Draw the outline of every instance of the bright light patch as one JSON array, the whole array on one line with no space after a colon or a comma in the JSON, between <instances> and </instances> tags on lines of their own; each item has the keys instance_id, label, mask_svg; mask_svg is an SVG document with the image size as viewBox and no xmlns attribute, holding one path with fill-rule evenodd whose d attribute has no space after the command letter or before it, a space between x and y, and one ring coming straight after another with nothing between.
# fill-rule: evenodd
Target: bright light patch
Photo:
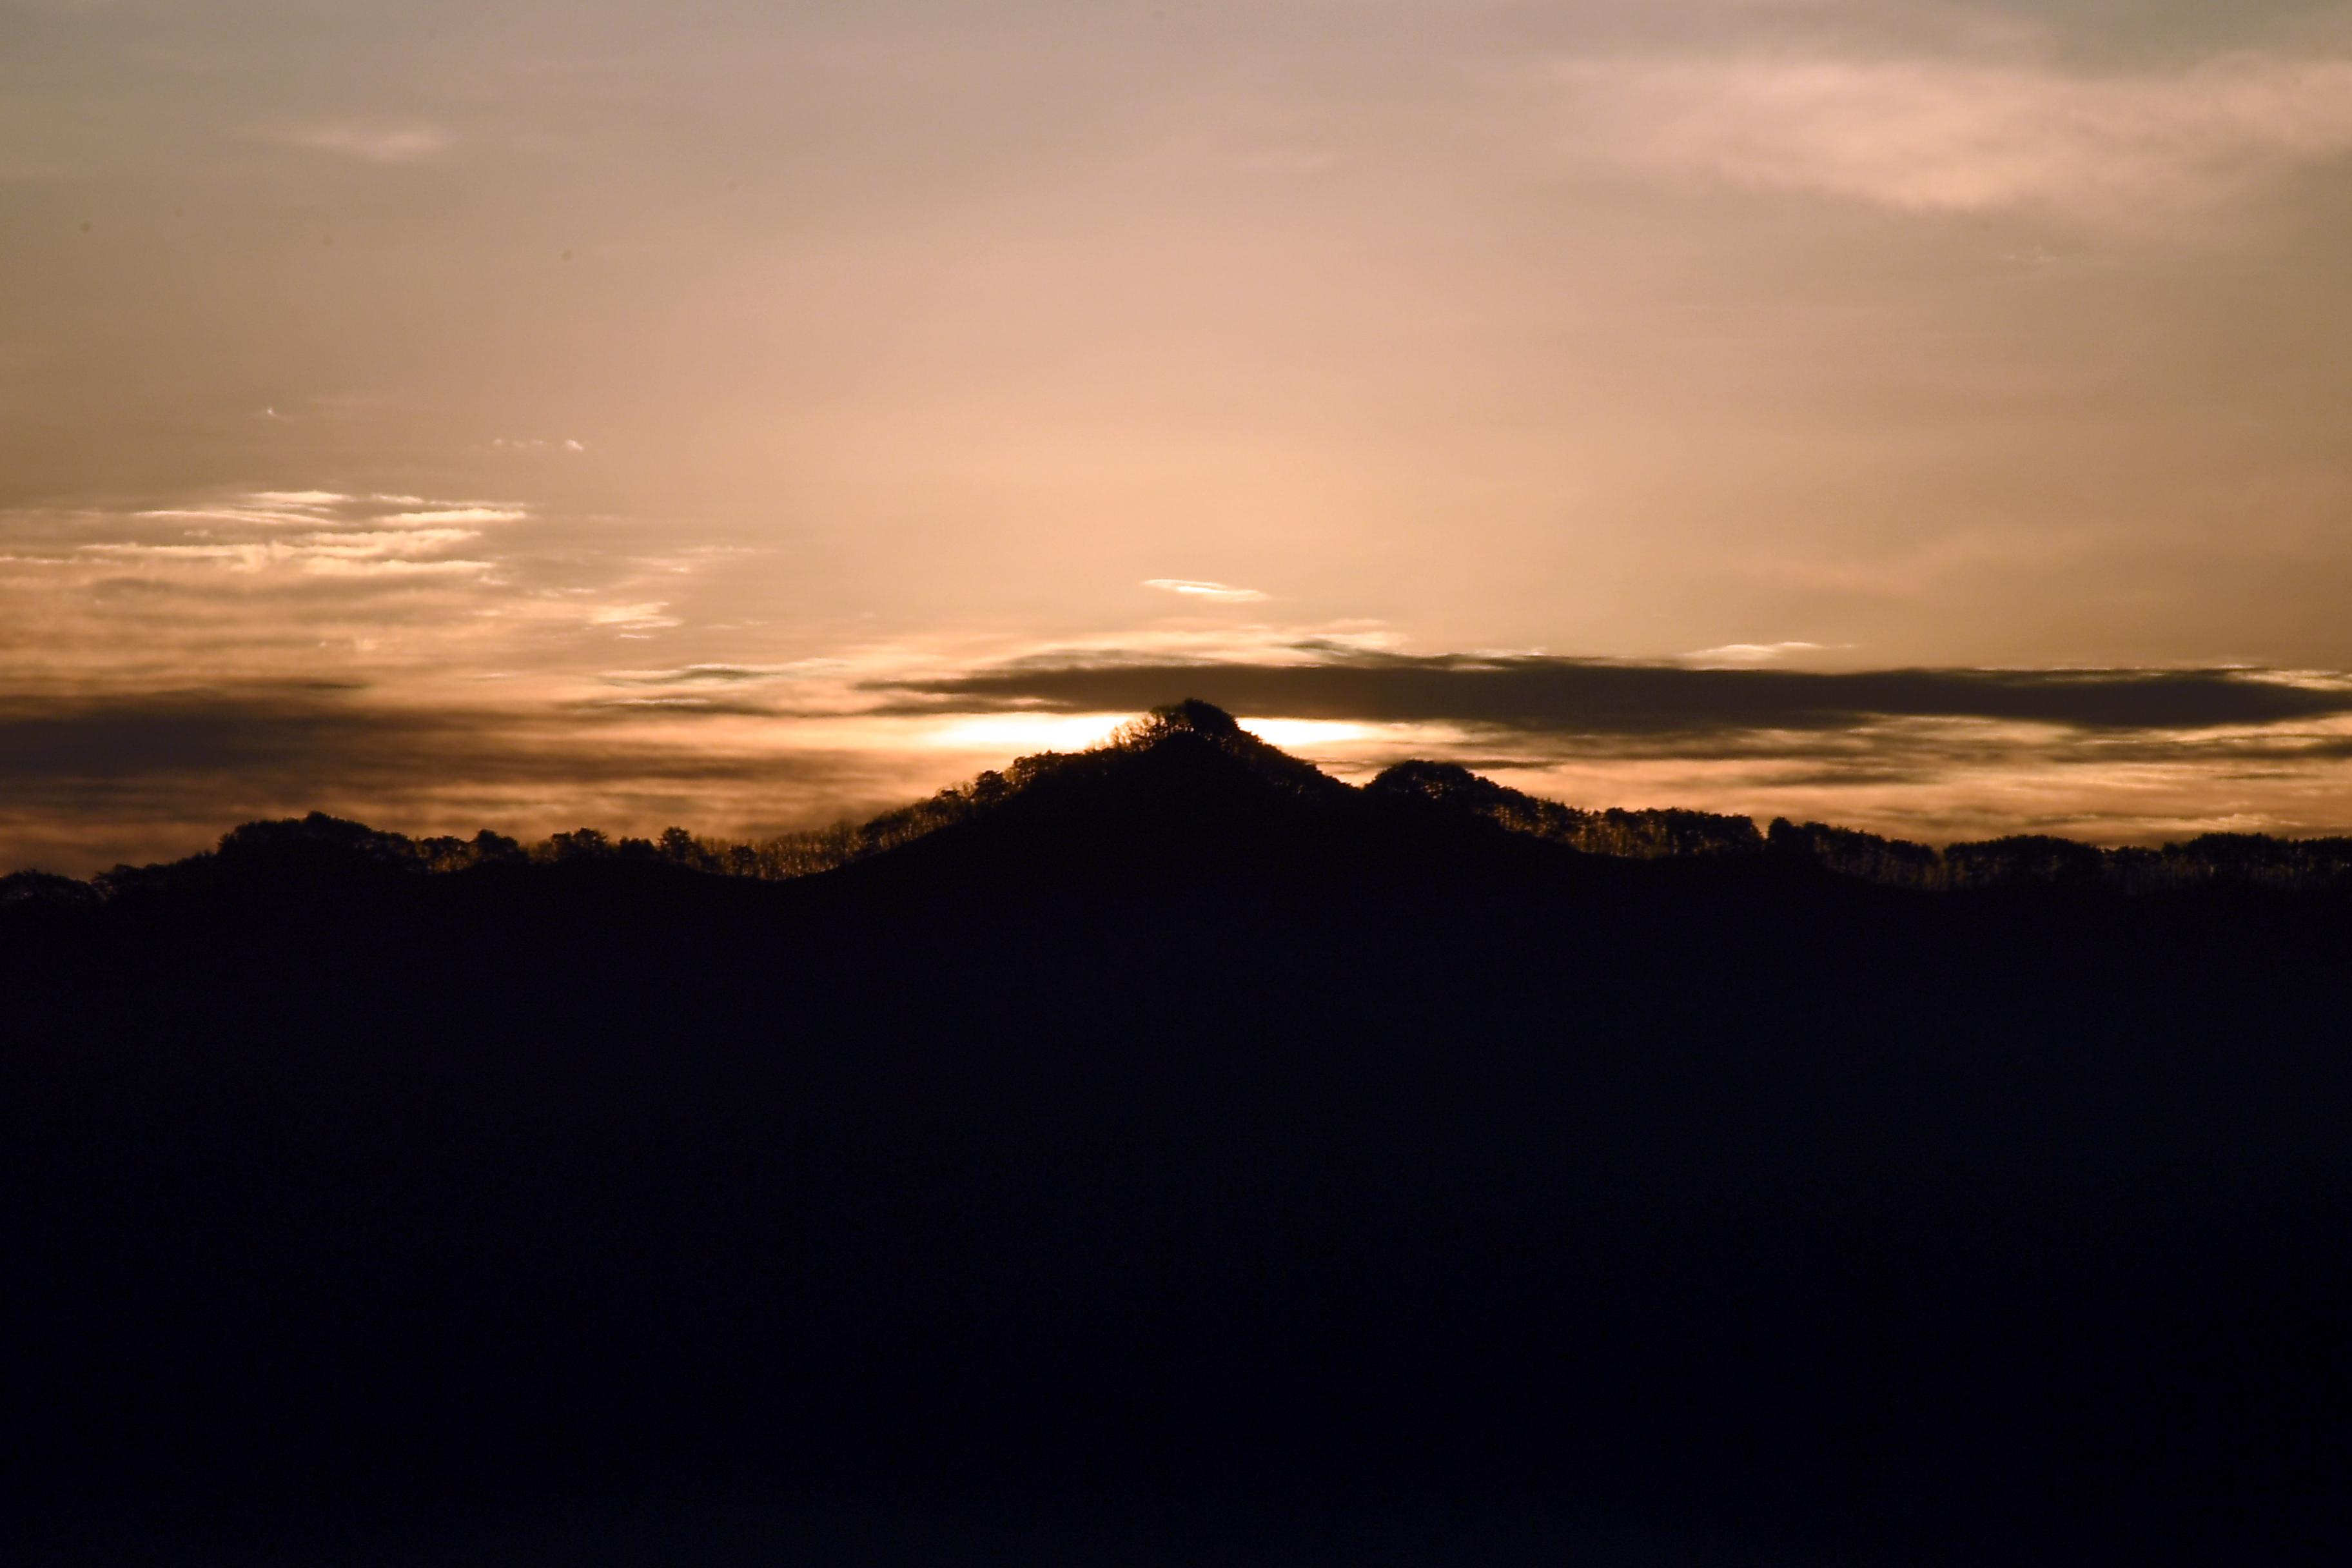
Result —
<instances>
[{"instance_id":1,"label":"bright light patch","mask_svg":"<svg viewBox=\"0 0 2352 1568\"><path fill-rule=\"evenodd\" d=\"M617 626L625 630L673 627L680 624L678 620L665 614L667 605L661 601L642 604L592 606L588 612L588 619L591 625Z\"/></svg>"},{"instance_id":2,"label":"bright light patch","mask_svg":"<svg viewBox=\"0 0 2352 1568\"><path fill-rule=\"evenodd\" d=\"M1824 645L1808 641L1783 641L1767 644L1735 643L1700 650L1685 656L1688 659L1704 667L1745 667L1769 663L1789 655L1822 650Z\"/></svg>"},{"instance_id":3,"label":"bright light patch","mask_svg":"<svg viewBox=\"0 0 2352 1568\"><path fill-rule=\"evenodd\" d=\"M1003 751L1009 754L1081 751L1108 740L1114 730L1138 717L1130 713L1058 714L1018 712L959 717L929 732L929 743L942 748ZM1286 749L1304 749L1357 740L1368 733L1366 726L1341 721L1276 718L1239 720L1242 728L1268 743Z\"/></svg>"},{"instance_id":4,"label":"bright light patch","mask_svg":"<svg viewBox=\"0 0 2352 1568\"><path fill-rule=\"evenodd\" d=\"M1201 580L1162 578L1147 580L1141 585L1189 597L1232 603L1262 601L1268 596L1258 590Z\"/></svg>"}]
</instances>

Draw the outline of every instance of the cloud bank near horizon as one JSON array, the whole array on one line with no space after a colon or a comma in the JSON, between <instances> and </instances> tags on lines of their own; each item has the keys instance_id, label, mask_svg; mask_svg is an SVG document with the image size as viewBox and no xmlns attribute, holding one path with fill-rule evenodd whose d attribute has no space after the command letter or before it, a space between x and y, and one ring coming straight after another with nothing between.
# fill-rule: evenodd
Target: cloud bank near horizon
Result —
<instances>
[{"instance_id":1,"label":"cloud bank near horizon","mask_svg":"<svg viewBox=\"0 0 2352 1568\"><path fill-rule=\"evenodd\" d=\"M2048 724L2100 731L2194 730L2315 721L2352 714L2352 678L2241 669L1912 669L1839 671L1748 668L1528 655L1414 655L1328 648L1314 662L1267 664L1152 662L1110 658L1091 662L1042 663L879 686L929 704L1084 711L1150 707L1178 689L1238 711L1305 718L1474 725L1560 737L1720 737L1761 731L1824 731L1892 719L1968 719Z\"/></svg>"},{"instance_id":2,"label":"cloud bank near horizon","mask_svg":"<svg viewBox=\"0 0 2352 1568\"><path fill-rule=\"evenodd\" d=\"M2352 675L2239 668L1817 670L1591 659L1536 654L1412 654L1313 638L1270 646L1265 658L1173 657L1165 649L1045 649L966 668L909 649L852 659L613 670L585 696L490 689L469 702L423 706L364 683L320 679L0 700L0 863L75 870L193 852L237 821L323 809L407 831L541 833L582 825L646 834L674 823L727 836L754 836L863 815L909 800L1024 752L1067 748L1106 726L1087 722L1194 696L1304 737L1301 754L1355 780L1411 755L1454 761L1576 805L1671 805L1823 821L1937 842L2039 830L2109 842L2152 842L2220 829L2318 835L2352 828Z\"/></svg>"},{"instance_id":3,"label":"cloud bank near horizon","mask_svg":"<svg viewBox=\"0 0 2352 1568\"><path fill-rule=\"evenodd\" d=\"M1402 0L1161 6L882 0L850 7L416 2L404 8L122 3L0 8L0 863L186 853L242 816L333 807L407 830L787 826L888 804L1189 691L1288 725L1307 755L1351 777L1410 752L1476 761L1555 798L1816 816L1927 838L2038 828L2120 842L2223 826L2314 832L2352 826L2340 676L2352 668L2352 13L2324 0L2122 5L2119 0Z\"/></svg>"}]
</instances>

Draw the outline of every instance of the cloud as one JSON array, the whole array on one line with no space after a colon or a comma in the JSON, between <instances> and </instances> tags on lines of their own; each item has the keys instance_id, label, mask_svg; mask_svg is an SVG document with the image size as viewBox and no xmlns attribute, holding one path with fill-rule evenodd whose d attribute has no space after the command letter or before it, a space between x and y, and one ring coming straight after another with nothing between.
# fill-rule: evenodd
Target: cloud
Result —
<instances>
[{"instance_id":1,"label":"cloud","mask_svg":"<svg viewBox=\"0 0 2352 1568\"><path fill-rule=\"evenodd\" d=\"M296 547L321 553L355 559L407 556L436 551L479 536L478 529L443 527L318 532L301 538Z\"/></svg>"},{"instance_id":2,"label":"cloud","mask_svg":"<svg viewBox=\"0 0 2352 1568\"><path fill-rule=\"evenodd\" d=\"M1250 602L1265 600L1267 595L1257 590L1198 580L1160 578L1147 580L1141 585L1185 596L1202 598L1222 602Z\"/></svg>"},{"instance_id":3,"label":"cloud","mask_svg":"<svg viewBox=\"0 0 2352 1568\"><path fill-rule=\"evenodd\" d=\"M200 504L145 509L128 514L140 519L237 527L317 528L326 521L366 522L377 526L430 526L451 523L478 523L520 521L529 516L528 510L510 503L472 500L430 501L424 497L379 495L364 499L333 492L257 490ZM425 510L379 510L384 505Z\"/></svg>"},{"instance_id":4,"label":"cloud","mask_svg":"<svg viewBox=\"0 0 2352 1568\"><path fill-rule=\"evenodd\" d=\"M586 617L591 625L614 627L626 631L636 631L673 627L681 625L679 620L666 614L668 605L661 601L636 604L595 605L586 607Z\"/></svg>"},{"instance_id":5,"label":"cloud","mask_svg":"<svg viewBox=\"0 0 2352 1568\"><path fill-rule=\"evenodd\" d=\"M517 639L547 648L546 628L561 625L586 642L577 604L538 617L499 616L504 609L535 605L532 557L493 546L489 534L537 515L521 503L470 498L348 493L332 488L284 487L197 494L160 505L105 501L76 507L0 508L0 552L17 560L0 580L0 700L49 679L131 670L174 682L208 671L235 679L316 671L323 662L362 657L376 672L398 663L429 678L491 654L511 659ZM596 604L635 598L642 590L607 581L588 589ZM584 563L569 559L556 568L572 577Z\"/></svg>"},{"instance_id":6,"label":"cloud","mask_svg":"<svg viewBox=\"0 0 2352 1568\"><path fill-rule=\"evenodd\" d=\"M2129 224L2219 201L2285 169L2352 153L2352 58L2293 59L2241 53L2163 75L2074 75L2039 67L1919 59L1812 59L1774 57L1708 61L1646 60L1575 61L1559 68L1568 91L1567 130L1579 146L1601 159L1636 170L1860 201L1915 212L1975 212L2027 207L2098 222Z\"/></svg>"},{"instance_id":7,"label":"cloud","mask_svg":"<svg viewBox=\"0 0 2352 1568\"><path fill-rule=\"evenodd\" d=\"M871 683L937 710L1038 710L1076 712L1139 710L1191 695L1252 715L1377 722L1434 722L1563 736L1707 737L1761 731L1829 731L1902 719L1966 719L2064 726L2085 731L2196 730L2352 716L2352 682L2295 679L2245 669L2001 669L1923 668L1843 673L1624 663L1536 655L1488 657L1337 652L1307 663L1141 662L1108 658L1058 664L1035 660L936 679Z\"/></svg>"},{"instance_id":8,"label":"cloud","mask_svg":"<svg viewBox=\"0 0 2352 1568\"><path fill-rule=\"evenodd\" d=\"M1358 734L1314 730L1320 759L1357 778L1405 754L1449 757L1577 804L1672 805L1837 821L1926 838L2034 829L2152 840L2222 825L2326 832L2352 750L2352 678L2237 669L1806 671L1614 663L1532 654L1412 656L1308 640L1267 661L1040 656L926 676L907 673L919 648L855 666L711 664L607 673L604 698L542 683L501 683L498 698L394 701L392 687L307 680L0 692L0 869L31 863L74 870L200 848L237 820L323 809L414 833L500 828L530 836L583 823L642 833L676 820L706 831L750 834L863 814L935 789L941 747L1034 749L1031 738L1194 693L1252 717L1350 726ZM803 672L825 678L785 705L761 703L761 682Z\"/></svg>"},{"instance_id":9,"label":"cloud","mask_svg":"<svg viewBox=\"0 0 2352 1568\"><path fill-rule=\"evenodd\" d=\"M291 682L254 684L233 691L172 691L0 701L0 776L15 796L37 789L68 793L125 778L161 774L182 777L215 773L263 776L328 749L350 750L362 740L390 748L412 746L420 735L446 731L448 721L423 716L362 718L335 700L349 689Z\"/></svg>"},{"instance_id":10,"label":"cloud","mask_svg":"<svg viewBox=\"0 0 2352 1568\"><path fill-rule=\"evenodd\" d=\"M281 566L313 574L351 577L373 574L472 574L492 571L495 562L446 558L446 552L479 536L482 526L526 519L526 508L474 500L433 503L414 497L361 498L326 490L257 490L205 504L142 510L116 520L119 531L146 536L81 542L72 552L80 557L124 562L215 563L247 575ZM157 538L156 524L181 524ZM417 510L383 510L387 503ZM101 512L89 521L106 521Z\"/></svg>"},{"instance_id":11,"label":"cloud","mask_svg":"<svg viewBox=\"0 0 2352 1568\"><path fill-rule=\"evenodd\" d=\"M132 514L139 518L201 524L224 524L233 526L279 527L288 526L314 527L322 520L316 509L289 507L280 504L241 505L233 503L194 507L152 509Z\"/></svg>"},{"instance_id":12,"label":"cloud","mask_svg":"<svg viewBox=\"0 0 2352 1568\"><path fill-rule=\"evenodd\" d=\"M864 814L917 793L919 786L885 757L814 746L784 752L711 742L682 747L669 737L583 722L576 712L530 706L467 709L393 704L357 684L290 680L184 689L0 697L0 872L36 864L83 874L115 862L183 855L207 847L236 822L322 809L408 832L466 832L486 826L530 836L589 821L613 831L650 832L673 820L708 832L756 832Z\"/></svg>"},{"instance_id":13,"label":"cloud","mask_svg":"<svg viewBox=\"0 0 2352 1568\"><path fill-rule=\"evenodd\" d=\"M810 659L782 664L754 666L709 663L690 665L670 669L611 671L601 678L613 684L635 686L727 686L759 683L824 672L837 673L845 668L839 659Z\"/></svg>"},{"instance_id":14,"label":"cloud","mask_svg":"<svg viewBox=\"0 0 2352 1568\"><path fill-rule=\"evenodd\" d=\"M588 449L586 443L574 438L525 438L497 437L486 444L489 449L509 453L559 451L575 454L585 453Z\"/></svg>"},{"instance_id":15,"label":"cloud","mask_svg":"<svg viewBox=\"0 0 2352 1568\"><path fill-rule=\"evenodd\" d=\"M1843 672L1571 658L1538 653L1413 655L1301 639L1285 658L1131 658L1115 649L1069 650L927 676L873 677L864 683L884 714L930 715L953 724L976 712L1038 720L1134 711L1192 695L1251 719L1356 725L1362 732L1318 755L1323 764L1358 781L1408 755L1458 762L1549 797L1584 805L1673 806L1832 823L1936 842L2042 831L2107 842L2155 843L2219 830L2315 835L2352 830L2352 674L2223 668L2054 669L1905 668Z\"/></svg>"},{"instance_id":16,"label":"cloud","mask_svg":"<svg viewBox=\"0 0 2352 1568\"><path fill-rule=\"evenodd\" d=\"M230 544L145 543L142 542L100 542L82 546L79 554L109 558L165 560L218 560L231 564L236 570L257 571L273 558L273 551L280 552L278 558L288 558L291 552L266 543Z\"/></svg>"},{"instance_id":17,"label":"cloud","mask_svg":"<svg viewBox=\"0 0 2352 1568\"><path fill-rule=\"evenodd\" d=\"M309 128L293 133L289 139L295 146L388 166L435 161L453 150L457 141L449 132L432 126L377 127L337 125Z\"/></svg>"},{"instance_id":18,"label":"cloud","mask_svg":"<svg viewBox=\"0 0 2352 1568\"><path fill-rule=\"evenodd\" d=\"M489 523L520 521L530 515L526 510L487 503L465 503L426 510L397 511L374 520L385 525L424 527L453 523Z\"/></svg>"},{"instance_id":19,"label":"cloud","mask_svg":"<svg viewBox=\"0 0 2352 1568\"><path fill-rule=\"evenodd\" d=\"M305 561L303 570L316 575L347 577L383 576L469 576L496 571L495 562L458 558L422 561L395 558L373 559L327 557Z\"/></svg>"},{"instance_id":20,"label":"cloud","mask_svg":"<svg viewBox=\"0 0 2352 1568\"><path fill-rule=\"evenodd\" d=\"M1793 653L1821 650L1824 645L1807 641L1790 640L1766 644L1734 643L1696 651L1685 657L1691 662L1714 665L1749 666L1771 661Z\"/></svg>"}]
</instances>

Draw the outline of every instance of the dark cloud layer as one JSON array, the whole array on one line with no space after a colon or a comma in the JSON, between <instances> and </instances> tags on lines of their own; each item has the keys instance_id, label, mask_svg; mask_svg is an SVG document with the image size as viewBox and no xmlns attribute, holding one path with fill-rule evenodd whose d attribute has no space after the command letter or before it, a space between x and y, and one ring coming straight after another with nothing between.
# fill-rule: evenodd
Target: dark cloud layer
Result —
<instances>
[{"instance_id":1,"label":"dark cloud layer","mask_svg":"<svg viewBox=\"0 0 2352 1568\"><path fill-rule=\"evenodd\" d=\"M20 802L28 795L85 789L163 773L182 777L228 773L257 778L429 753L443 746L457 725L439 716L391 714L339 701L347 688L289 684L222 690L165 690L15 702L0 707L0 780Z\"/></svg>"},{"instance_id":2,"label":"dark cloud layer","mask_svg":"<svg viewBox=\"0 0 2352 1568\"><path fill-rule=\"evenodd\" d=\"M2149 838L2218 816L2313 831L2341 826L2300 781L2347 758L2352 682L2227 668L2051 670L1937 668L1823 672L1607 662L1542 656L1404 656L1305 641L1289 662L1049 654L950 675L866 682L868 716L1133 712L1191 695L1256 717L1461 727L1470 737L1428 737L1430 752L1494 769L1632 768L1620 784L1591 772L1559 787L1584 795L1666 791L1655 803L1762 813L1794 811L1927 835L1964 836L2006 826L1964 809L1971 781L2003 774L2008 811L2091 832L2117 810L2156 813L2111 830ZM859 719L836 706L806 729L795 710L739 697L757 668L712 665L652 697L434 707L352 682L283 681L136 691L47 692L0 699L0 869L26 865L86 872L114 861L189 853L238 821L323 809L407 831L545 831L583 823L642 832L675 820L710 832L776 831L894 805L937 786L940 756L845 744ZM2102 793L2119 769L2173 769L2168 795ZM2048 727L2008 735L1954 726L1971 721ZM1336 762L1369 767L1395 758L1379 752Z\"/></svg>"},{"instance_id":3,"label":"dark cloud layer","mask_svg":"<svg viewBox=\"0 0 2352 1568\"><path fill-rule=\"evenodd\" d=\"M192 853L239 821L324 809L407 831L534 830L583 824L637 831L672 820L715 831L789 826L874 809L910 793L910 785L868 756L814 747L778 754L673 742L656 733L617 733L574 711L524 708L455 710L394 706L355 686L256 683L228 688L0 700L0 872L24 866L86 872L120 859L142 860Z\"/></svg>"},{"instance_id":4,"label":"dark cloud layer","mask_svg":"<svg viewBox=\"0 0 2352 1568\"><path fill-rule=\"evenodd\" d=\"M1773 730L1824 732L1890 719L1931 718L2038 722L2095 731L2203 729L2310 721L2352 712L2352 687L2314 687L2232 668L2032 670L1927 668L1843 672L1708 668L1544 657L1402 656L1350 652L1300 664L1088 662L1022 663L956 677L882 684L915 707L1119 710L1194 696L1244 713L1323 720L1460 723L1527 732L1667 739Z\"/></svg>"}]
</instances>

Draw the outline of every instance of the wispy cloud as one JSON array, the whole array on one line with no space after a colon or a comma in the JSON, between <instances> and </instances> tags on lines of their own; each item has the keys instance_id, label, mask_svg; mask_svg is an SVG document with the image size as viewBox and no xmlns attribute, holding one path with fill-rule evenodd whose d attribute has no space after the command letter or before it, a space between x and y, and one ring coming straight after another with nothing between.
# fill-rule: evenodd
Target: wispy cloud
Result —
<instances>
[{"instance_id":1,"label":"wispy cloud","mask_svg":"<svg viewBox=\"0 0 2352 1568\"><path fill-rule=\"evenodd\" d=\"M429 565L439 570L485 571L490 569L490 562L419 559L471 535L467 531L440 531L444 537L427 538L404 533L320 535L301 541L205 544L110 542L82 546L80 554L102 558L131 561L216 561L240 572L257 572L275 565L289 565L307 571L330 572L362 562L397 563L412 570Z\"/></svg>"},{"instance_id":2,"label":"wispy cloud","mask_svg":"<svg viewBox=\"0 0 2352 1568\"><path fill-rule=\"evenodd\" d=\"M317 508L332 506L352 501L356 498L337 492L315 489L300 490L263 490L251 492L248 499L257 503L290 508Z\"/></svg>"},{"instance_id":3,"label":"wispy cloud","mask_svg":"<svg viewBox=\"0 0 2352 1568\"><path fill-rule=\"evenodd\" d=\"M1703 665L1743 667L1769 663L1790 655L1821 650L1824 645L1808 641L1790 640L1765 644L1734 643L1696 651L1685 657L1691 662Z\"/></svg>"},{"instance_id":4,"label":"wispy cloud","mask_svg":"<svg viewBox=\"0 0 2352 1568\"><path fill-rule=\"evenodd\" d=\"M408 164L432 161L446 155L457 146L457 138L445 129L430 126L374 127L341 124L306 128L291 134L287 140L302 148L381 164Z\"/></svg>"},{"instance_id":5,"label":"wispy cloud","mask_svg":"<svg viewBox=\"0 0 2352 1568\"><path fill-rule=\"evenodd\" d=\"M425 510L392 512L375 520L387 526L426 529L447 524L485 524L521 521L529 515L525 509L483 503L466 503Z\"/></svg>"},{"instance_id":6,"label":"wispy cloud","mask_svg":"<svg viewBox=\"0 0 2352 1568\"><path fill-rule=\"evenodd\" d=\"M668 605L661 601L633 604L592 605L586 609L586 618L592 626L611 627L625 631L642 631L676 627L681 624L678 619L667 614Z\"/></svg>"},{"instance_id":7,"label":"wispy cloud","mask_svg":"<svg viewBox=\"0 0 2352 1568\"><path fill-rule=\"evenodd\" d=\"M528 517L528 510L511 503L470 500L432 501L417 496L383 495L363 498L320 490L290 491L256 490L194 504L143 509L129 514L139 519L242 527L316 528L328 521L364 521L372 525L396 527L513 521ZM425 509L383 510L385 506Z\"/></svg>"},{"instance_id":8,"label":"wispy cloud","mask_svg":"<svg viewBox=\"0 0 2352 1568\"><path fill-rule=\"evenodd\" d=\"M839 659L810 659L773 665L695 664L669 669L619 670L607 672L600 678L608 683L634 686L735 686L755 684L819 674L843 674L850 666Z\"/></svg>"},{"instance_id":9,"label":"wispy cloud","mask_svg":"<svg viewBox=\"0 0 2352 1568\"><path fill-rule=\"evenodd\" d=\"M133 514L137 518L170 521L204 525L280 527L315 527L321 520L321 513L315 508L264 502L257 500L251 504L223 504L145 510Z\"/></svg>"},{"instance_id":10,"label":"wispy cloud","mask_svg":"<svg viewBox=\"0 0 2352 1568\"><path fill-rule=\"evenodd\" d=\"M532 508L511 500L284 485L132 500L103 499L79 507L0 508L0 552L16 558L0 576L0 701L60 679L72 689L122 679L237 679L338 668L356 659L378 673L397 665L429 681L454 672L488 648L529 643L553 658L567 627L584 647L584 616L574 604L531 621L499 617L501 608L533 602ZM594 604L641 597L631 587L608 582L593 586ZM573 558L556 568L576 577L595 563Z\"/></svg>"},{"instance_id":11,"label":"wispy cloud","mask_svg":"<svg viewBox=\"0 0 2352 1568\"><path fill-rule=\"evenodd\" d=\"M650 832L671 821L717 832L761 832L866 813L932 785L888 756L817 742L786 749L732 735L682 747L654 715L607 715L593 722L549 705L473 706L401 703L358 684L312 681L218 683L126 693L97 691L25 698L0 692L0 873L33 864L83 874L116 861L183 855L206 847L236 822L322 809L407 831L470 833L484 825L530 836L590 821L612 830Z\"/></svg>"},{"instance_id":12,"label":"wispy cloud","mask_svg":"<svg viewBox=\"0 0 2352 1568\"><path fill-rule=\"evenodd\" d=\"M376 559L348 557L318 557L304 563L304 570L315 575L341 577L470 576L495 572L495 562L454 558L423 561L394 557Z\"/></svg>"},{"instance_id":13,"label":"wispy cloud","mask_svg":"<svg viewBox=\"0 0 2352 1568\"><path fill-rule=\"evenodd\" d=\"M1263 601L1268 596L1258 590L1199 580L1160 578L1145 581L1141 585L1183 596L1234 603Z\"/></svg>"},{"instance_id":14,"label":"wispy cloud","mask_svg":"<svg viewBox=\"0 0 2352 1568\"><path fill-rule=\"evenodd\" d=\"M498 437L487 443L488 449L508 453L528 453L559 451L572 454L583 454L589 449L587 444L576 438L522 438Z\"/></svg>"},{"instance_id":15,"label":"wispy cloud","mask_svg":"<svg viewBox=\"0 0 2352 1568\"><path fill-rule=\"evenodd\" d=\"M1772 57L1717 60L1582 60L1559 67L1572 141L1590 154L1638 170L1861 201L1916 212L1967 212L2026 207L2094 222L2130 224L2210 205L2287 168L2352 153L2352 58L2293 59L2236 54L2169 74L2087 75L2039 67L1927 59L1827 59Z\"/></svg>"},{"instance_id":16,"label":"wispy cloud","mask_svg":"<svg viewBox=\"0 0 2352 1568\"><path fill-rule=\"evenodd\" d=\"M321 575L358 576L371 572L469 575L493 570L491 561L447 559L446 552L478 538L484 527L527 519L528 509L502 503L462 500L426 505L421 510L384 510L386 503L415 507L423 498L359 498L327 490L259 490L195 505L141 510L120 521L136 536L85 542L72 552L81 557L126 561L212 563L248 574L281 566Z\"/></svg>"}]
</instances>

